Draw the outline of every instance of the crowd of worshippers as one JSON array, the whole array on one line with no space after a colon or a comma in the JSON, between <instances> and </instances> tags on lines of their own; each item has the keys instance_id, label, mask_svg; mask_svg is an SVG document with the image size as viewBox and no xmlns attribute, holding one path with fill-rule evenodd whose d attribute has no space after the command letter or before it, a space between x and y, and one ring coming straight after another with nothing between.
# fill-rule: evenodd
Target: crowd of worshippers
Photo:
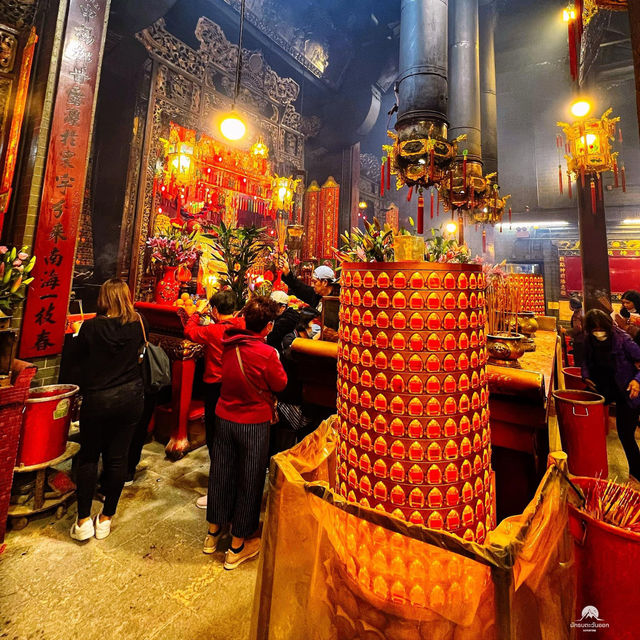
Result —
<instances>
[{"instance_id":1,"label":"crowd of worshippers","mask_svg":"<svg viewBox=\"0 0 640 640\"><path fill-rule=\"evenodd\" d=\"M179 309L186 338L203 346L206 443L210 458L208 493L195 501L197 508L206 509L207 530L202 552L215 554L220 539L230 524L231 544L224 557L224 568L231 570L260 552L259 520L266 473L271 455L289 447L313 431L333 411L304 402L302 384L292 346L296 338L318 339L324 297L340 295L332 268L322 265L315 269L310 286L292 274L285 259L280 264L289 292L308 305L300 310L289 307L289 294L275 290L269 297L255 296L240 310L234 292L221 291L212 296L208 309L188 315ZM80 449L78 469L77 516L69 534L76 541L107 538L124 485L133 484L156 400L143 384L140 350L146 339L147 323L134 309L127 284L119 279L110 279L101 286L95 318L85 321L78 334L78 378L83 399L80 412ZM96 494L104 504L97 514L90 513ZM102 473L98 477L99 459L102 458Z\"/></svg>"}]
</instances>

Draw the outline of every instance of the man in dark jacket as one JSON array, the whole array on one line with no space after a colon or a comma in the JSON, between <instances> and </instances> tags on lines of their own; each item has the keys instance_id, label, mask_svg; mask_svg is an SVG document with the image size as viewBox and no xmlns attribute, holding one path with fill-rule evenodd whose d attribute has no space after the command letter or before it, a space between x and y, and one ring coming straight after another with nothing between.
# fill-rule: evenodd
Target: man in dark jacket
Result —
<instances>
[{"instance_id":1,"label":"man in dark jacket","mask_svg":"<svg viewBox=\"0 0 640 640\"><path fill-rule=\"evenodd\" d=\"M300 320L300 313L294 309L289 307L289 297L285 292L277 290L271 293L270 297L278 306L278 315L274 322L273 328L267 337L266 342L277 350L281 355L283 351L283 347L282 343L285 336L295 330Z\"/></svg>"},{"instance_id":2,"label":"man in dark jacket","mask_svg":"<svg viewBox=\"0 0 640 640\"><path fill-rule=\"evenodd\" d=\"M300 279L291 273L290 266L285 256L282 256L279 267L283 270L283 281L288 287L290 292L301 300L320 311L322 311L322 298L329 296L340 296L340 286L335 279L335 273L330 267L323 265L317 267L313 273L311 282L311 286L307 285Z\"/></svg>"}]
</instances>

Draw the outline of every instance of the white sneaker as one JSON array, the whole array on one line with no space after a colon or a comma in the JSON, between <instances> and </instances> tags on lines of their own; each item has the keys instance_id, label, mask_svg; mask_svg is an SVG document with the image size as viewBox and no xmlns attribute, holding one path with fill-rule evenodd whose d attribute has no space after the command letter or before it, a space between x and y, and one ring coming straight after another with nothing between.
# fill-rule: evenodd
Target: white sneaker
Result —
<instances>
[{"instance_id":1,"label":"white sneaker","mask_svg":"<svg viewBox=\"0 0 640 640\"><path fill-rule=\"evenodd\" d=\"M96 539L103 539L107 537L110 533L112 519L111 518L104 521L100 522L98 514L95 520L95 535Z\"/></svg>"},{"instance_id":2,"label":"white sneaker","mask_svg":"<svg viewBox=\"0 0 640 640\"><path fill-rule=\"evenodd\" d=\"M84 541L94 536L94 532L95 533L93 520L90 518L85 522L79 526L76 519L70 530L70 536L74 539L78 541Z\"/></svg>"},{"instance_id":3,"label":"white sneaker","mask_svg":"<svg viewBox=\"0 0 640 640\"><path fill-rule=\"evenodd\" d=\"M196 504L197 508L202 509L206 509L207 507L207 498L209 497L205 493L205 495L200 497L196 500Z\"/></svg>"}]
</instances>

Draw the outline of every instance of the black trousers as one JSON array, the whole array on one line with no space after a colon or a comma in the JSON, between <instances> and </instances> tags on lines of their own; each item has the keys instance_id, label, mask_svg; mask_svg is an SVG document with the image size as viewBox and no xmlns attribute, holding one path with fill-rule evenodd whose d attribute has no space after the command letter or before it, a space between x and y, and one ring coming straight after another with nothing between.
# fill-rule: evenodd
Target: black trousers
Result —
<instances>
[{"instance_id":1,"label":"black trousers","mask_svg":"<svg viewBox=\"0 0 640 640\"><path fill-rule=\"evenodd\" d=\"M635 433L640 415L640 409L634 409L629 407L624 398L618 397L616 403L616 426L619 438L622 444L629 466L629 472L636 478L640 479L640 452L635 437Z\"/></svg>"},{"instance_id":2,"label":"black trousers","mask_svg":"<svg viewBox=\"0 0 640 640\"><path fill-rule=\"evenodd\" d=\"M205 414L205 424L206 444L209 451L210 459L212 458L212 448L213 436L215 428L215 423L216 417L215 412L218 400L219 400L221 389L221 383L204 383L205 391L204 390Z\"/></svg>"},{"instance_id":3,"label":"black trousers","mask_svg":"<svg viewBox=\"0 0 640 640\"><path fill-rule=\"evenodd\" d=\"M235 423L216 417L212 446L212 452L208 491L207 518L209 523L223 525L230 522L232 535L241 538L247 538L258 529L261 504L268 461L270 423L244 424Z\"/></svg>"},{"instance_id":4,"label":"black trousers","mask_svg":"<svg viewBox=\"0 0 640 640\"><path fill-rule=\"evenodd\" d=\"M129 450L128 459L127 480L132 480L135 474L136 468L140 461L143 448L148 436L148 428L156 406L158 397L158 393L148 392L144 391L144 405L141 418L135 428Z\"/></svg>"},{"instance_id":5,"label":"black trousers","mask_svg":"<svg viewBox=\"0 0 640 640\"><path fill-rule=\"evenodd\" d=\"M103 515L114 516L126 477L129 449L133 435L142 415L144 404L143 384L141 380L99 392L89 393L84 396L80 412L80 439L81 449L79 454L77 499L78 505L78 519L89 517L97 479L98 462L101 454L103 461L102 490L105 496Z\"/></svg>"}]
</instances>

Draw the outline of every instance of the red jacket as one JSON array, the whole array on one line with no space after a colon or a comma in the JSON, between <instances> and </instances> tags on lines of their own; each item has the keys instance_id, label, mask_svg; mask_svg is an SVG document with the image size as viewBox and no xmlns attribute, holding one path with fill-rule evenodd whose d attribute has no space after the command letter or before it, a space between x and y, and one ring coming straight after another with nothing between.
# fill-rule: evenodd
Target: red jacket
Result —
<instances>
[{"instance_id":1,"label":"red jacket","mask_svg":"<svg viewBox=\"0 0 640 640\"><path fill-rule=\"evenodd\" d=\"M235 317L219 322L206 325L199 325L200 314L193 313L185 326L184 331L186 338L204 346L204 354L205 366L203 378L205 383L220 383L222 379L222 342L225 331L232 327L244 328L244 318Z\"/></svg>"},{"instance_id":2,"label":"red jacket","mask_svg":"<svg viewBox=\"0 0 640 640\"><path fill-rule=\"evenodd\" d=\"M263 336L241 328L230 328L223 337L222 378L221 394L216 409L216 415L223 419L242 424L253 424L271 421L272 416L273 394L284 389L287 382L287 377L276 350L265 343ZM241 371L236 352L238 346L245 374ZM257 389L263 390L261 394Z\"/></svg>"}]
</instances>

